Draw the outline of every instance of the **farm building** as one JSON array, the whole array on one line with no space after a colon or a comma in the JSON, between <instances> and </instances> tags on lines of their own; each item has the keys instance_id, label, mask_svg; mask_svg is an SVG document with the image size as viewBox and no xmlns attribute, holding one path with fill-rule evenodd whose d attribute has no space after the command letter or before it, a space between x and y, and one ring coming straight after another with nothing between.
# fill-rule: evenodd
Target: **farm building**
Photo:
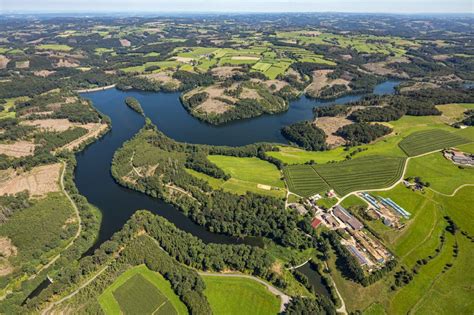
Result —
<instances>
[{"instance_id":1,"label":"farm building","mask_svg":"<svg viewBox=\"0 0 474 315\"><path fill-rule=\"evenodd\" d=\"M474 166L474 155L472 155L456 150L452 149L454 150L445 150L443 153L446 158L451 160L453 163L461 165L470 166Z\"/></svg>"},{"instance_id":2,"label":"farm building","mask_svg":"<svg viewBox=\"0 0 474 315\"><path fill-rule=\"evenodd\" d=\"M341 206L337 205L333 208L333 212L335 216L355 230L359 230L363 228L364 227L362 223L354 217L345 209Z\"/></svg>"},{"instance_id":3,"label":"farm building","mask_svg":"<svg viewBox=\"0 0 474 315\"><path fill-rule=\"evenodd\" d=\"M311 226L315 229L320 225L322 221L317 218L314 218L311 224Z\"/></svg>"},{"instance_id":4,"label":"farm building","mask_svg":"<svg viewBox=\"0 0 474 315\"><path fill-rule=\"evenodd\" d=\"M408 219L409 218L411 214L397 204L389 198L382 198L382 203L387 206L393 209L406 219Z\"/></svg>"},{"instance_id":5,"label":"farm building","mask_svg":"<svg viewBox=\"0 0 474 315\"><path fill-rule=\"evenodd\" d=\"M357 250L355 246L351 245L347 245L347 249L350 251L353 256L355 256L358 261L360 265L367 265L368 263L367 259Z\"/></svg>"},{"instance_id":6,"label":"farm building","mask_svg":"<svg viewBox=\"0 0 474 315\"><path fill-rule=\"evenodd\" d=\"M339 227L339 224L335 218L330 214L323 214L322 217L328 224L329 225L336 228Z\"/></svg>"}]
</instances>

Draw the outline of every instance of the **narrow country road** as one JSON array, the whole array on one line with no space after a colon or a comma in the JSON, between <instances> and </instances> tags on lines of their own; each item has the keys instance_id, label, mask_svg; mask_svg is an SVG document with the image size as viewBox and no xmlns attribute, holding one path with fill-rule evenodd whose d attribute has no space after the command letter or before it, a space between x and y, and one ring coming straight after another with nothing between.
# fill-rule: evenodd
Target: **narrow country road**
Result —
<instances>
[{"instance_id":1,"label":"narrow country road","mask_svg":"<svg viewBox=\"0 0 474 315\"><path fill-rule=\"evenodd\" d=\"M110 265L106 265L100 270L94 276L90 278L70 294L55 302L54 302L41 312L42 315L48 314L54 307L60 304L76 295L79 291L88 285L104 272L109 266Z\"/></svg>"},{"instance_id":2,"label":"narrow country road","mask_svg":"<svg viewBox=\"0 0 474 315\"><path fill-rule=\"evenodd\" d=\"M264 281L256 277L248 275L237 273L222 273L202 272L198 272L199 275L204 276L211 276L226 277L245 278L253 280L258 282L262 284L267 287L268 290L272 293L280 297L281 301L280 308L280 312L284 312L286 308L286 304L290 303L291 297L287 295L275 287Z\"/></svg>"}]
</instances>

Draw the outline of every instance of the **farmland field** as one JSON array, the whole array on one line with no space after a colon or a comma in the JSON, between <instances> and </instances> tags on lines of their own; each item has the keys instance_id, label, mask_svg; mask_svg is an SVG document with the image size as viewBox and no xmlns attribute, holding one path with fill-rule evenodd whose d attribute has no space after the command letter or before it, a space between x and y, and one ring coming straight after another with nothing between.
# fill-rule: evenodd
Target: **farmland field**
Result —
<instances>
[{"instance_id":1,"label":"farmland field","mask_svg":"<svg viewBox=\"0 0 474 315\"><path fill-rule=\"evenodd\" d=\"M375 189L387 187L395 183L402 175L405 159L397 157L370 156L337 163L332 163L321 165L314 165L313 167L316 171L339 195L343 196L351 192L359 190Z\"/></svg>"},{"instance_id":2,"label":"farmland field","mask_svg":"<svg viewBox=\"0 0 474 315\"><path fill-rule=\"evenodd\" d=\"M106 289L98 298L99 303L106 314L167 314L187 314L188 312L186 307L179 299L173 291L170 284L160 275L150 270L145 265L141 265L128 270L118 277L113 284Z\"/></svg>"},{"instance_id":3,"label":"farmland field","mask_svg":"<svg viewBox=\"0 0 474 315\"><path fill-rule=\"evenodd\" d=\"M253 280L244 278L234 277L203 276L206 285L205 294L210 304L214 314L225 314L229 315L236 314L253 314L257 315L270 314L279 314L280 301L278 297L269 292L263 285Z\"/></svg>"},{"instance_id":4,"label":"farmland field","mask_svg":"<svg viewBox=\"0 0 474 315\"><path fill-rule=\"evenodd\" d=\"M452 133L442 130L434 129L431 130L416 132L403 139L399 144L400 148L409 156L416 156L433 151L467 143L470 141Z\"/></svg>"},{"instance_id":5,"label":"farmland field","mask_svg":"<svg viewBox=\"0 0 474 315\"><path fill-rule=\"evenodd\" d=\"M328 185L310 165L292 165L294 166L289 166L284 169L285 177L290 191L304 197L308 197L313 195L317 193L323 193L329 189Z\"/></svg>"},{"instance_id":6,"label":"farmland field","mask_svg":"<svg viewBox=\"0 0 474 315\"><path fill-rule=\"evenodd\" d=\"M216 155L211 155L207 157L211 162L215 164L227 174L234 178L241 180L274 187L285 188L284 183L281 177L280 171L276 167L276 166L270 163L254 157L250 158L244 158Z\"/></svg>"},{"instance_id":7,"label":"farmland field","mask_svg":"<svg viewBox=\"0 0 474 315\"><path fill-rule=\"evenodd\" d=\"M37 49L42 50L49 50L65 52L71 51L73 48L67 45L59 44L43 44L37 46Z\"/></svg>"}]
</instances>

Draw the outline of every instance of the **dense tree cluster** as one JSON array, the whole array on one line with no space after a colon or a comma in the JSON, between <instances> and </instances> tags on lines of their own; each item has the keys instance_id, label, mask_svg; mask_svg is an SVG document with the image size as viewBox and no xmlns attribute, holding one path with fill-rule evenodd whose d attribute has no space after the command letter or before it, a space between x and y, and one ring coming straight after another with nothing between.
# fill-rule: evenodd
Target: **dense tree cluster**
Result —
<instances>
[{"instance_id":1,"label":"dense tree cluster","mask_svg":"<svg viewBox=\"0 0 474 315\"><path fill-rule=\"evenodd\" d=\"M326 139L326 135L323 130L317 127L312 123L307 121L303 121L282 128L282 135L290 141L295 143L304 148L308 150L317 151L327 150Z\"/></svg>"},{"instance_id":2,"label":"dense tree cluster","mask_svg":"<svg viewBox=\"0 0 474 315\"><path fill-rule=\"evenodd\" d=\"M6 195L0 196L0 224L4 223L14 212L24 209L32 205L29 199L29 195L28 191L24 191L13 195Z\"/></svg>"},{"instance_id":3,"label":"dense tree cluster","mask_svg":"<svg viewBox=\"0 0 474 315\"><path fill-rule=\"evenodd\" d=\"M227 178L212 163L203 161L204 156L209 153L248 156L257 156L264 153L256 145L240 148L204 146L179 143L167 137L152 125L148 125L115 154L112 165L112 174L117 181L124 185L163 199L175 205L195 222L213 232L227 234L239 237L250 236L261 236L270 238L283 245L298 248L305 248L311 245L309 240L295 228L298 221L295 213L286 211L282 200L271 197L250 193L240 196L220 190L212 190L206 182L198 179L184 170L186 166L193 169L206 172L206 174L220 178ZM156 168L153 176L138 179L134 184L123 179L131 171L130 158L133 153L135 165L145 167L156 164ZM190 193L188 194L175 194L172 185Z\"/></svg>"},{"instance_id":4,"label":"dense tree cluster","mask_svg":"<svg viewBox=\"0 0 474 315\"><path fill-rule=\"evenodd\" d=\"M349 144L353 145L357 145L363 143L370 143L378 138L388 134L393 130L388 127L381 124L353 123L353 124L346 125L340 128L336 131L336 135L343 137Z\"/></svg>"},{"instance_id":5,"label":"dense tree cluster","mask_svg":"<svg viewBox=\"0 0 474 315\"><path fill-rule=\"evenodd\" d=\"M132 97L128 97L125 99L125 103L132 109L138 113L142 115L144 115L144 113L143 108L142 108L140 103L136 98Z\"/></svg>"}]
</instances>

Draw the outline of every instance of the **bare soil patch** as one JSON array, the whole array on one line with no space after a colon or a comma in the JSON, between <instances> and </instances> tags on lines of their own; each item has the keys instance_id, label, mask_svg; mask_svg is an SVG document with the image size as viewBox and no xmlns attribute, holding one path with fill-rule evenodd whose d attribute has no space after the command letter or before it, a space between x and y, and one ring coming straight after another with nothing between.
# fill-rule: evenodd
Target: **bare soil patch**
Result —
<instances>
[{"instance_id":1,"label":"bare soil patch","mask_svg":"<svg viewBox=\"0 0 474 315\"><path fill-rule=\"evenodd\" d=\"M230 58L233 60L260 60L260 57L248 56L234 56Z\"/></svg>"},{"instance_id":2,"label":"bare soil patch","mask_svg":"<svg viewBox=\"0 0 474 315\"><path fill-rule=\"evenodd\" d=\"M410 78L405 72L390 68L390 64L397 63L408 63L411 61L405 57L396 57L394 58L390 58L386 61L371 63L369 63L362 65L362 68L378 75L389 75L396 76L400 78Z\"/></svg>"},{"instance_id":3,"label":"bare soil patch","mask_svg":"<svg viewBox=\"0 0 474 315\"><path fill-rule=\"evenodd\" d=\"M37 120L30 120L22 121L21 123L22 125L35 126L38 128L45 130L52 131L61 132L66 130L74 126L73 122L72 124L68 119L39 119Z\"/></svg>"},{"instance_id":4,"label":"bare soil patch","mask_svg":"<svg viewBox=\"0 0 474 315\"><path fill-rule=\"evenodd\" d=\"M211 71L214 76L221 78L227 78L232 76L233 74L238 73L239 73L241 69L240 67L223 66L221 67L217 67L212 69Z\"/></svg>"},{"instance_id":5,"label":"bare soil patch","mask_svg":"<svg viewBox=\"0 0 474 315\"><path fill-rule=\"evenodd\" d=\"M270 91L273 84L275 86L275 90L273 91L278 91L282 89L284 87L289 85L286 81L276 80L268 80L264 81L257 79L251 79L252 82L262 83L269 88Z\"/></svg>"},{"instance_id":6,"label":"bare soil patch","mask_svg":"<svg viewBox=\"0 0 474 315\"><path fill-rule=\"evenodd\" d=\"M19 141L9 144L0 144L0 154L4 154L8 156L17 158L22 157L33 155L35 147L35 144L31 142L25 141Z\"/></svg>"},{"instance_id":7,"label":"bare soil patch","mask_svg":"<svg viewBox=\"0 0 474 315\"><path fill-rule=\"evenodd\" d=\"M194 89L183 97L188 98L197 93L204 92L208 93L208 99L196 107L195 110L201 112L206 113L221 114L233 108L233 104L238 100L235 98L224 94L225 88L218 85L213 85L202 89L203 88ZM230 103L226 103L225 99Z\"/></svg>"},{"instance_id":8,"label":"bare soil patch","mask_svg":"<svg viewBox=\"0 0 474 315\"><path fill-rule=\"evenodd\" d=\"M15 67L18 69L24 69L29 68L29 63L31 62L27 61L18 61L15 63Z\"/></svg>"},{"instance_id":9,"label":"bare soil patch","mask_svg":"<svg viewBox=\"0 0 474 315\"><path fill-rule=\"evenodd\" d=\"M180 85L180 81L176 79L175 80L172 76L173 73L169 71L163 71L161 72L143 75L141 76L152 80L153 80L157 81L163 84L172 84L178 86Z\"/></svg>"},{"instance_id":10,"label":"bare soil patch","mask_svg":"<svg viewBox=\"0 0 474 315\"><path fill-rule=\"evenodd\" d=\"M425 89L433 89L441 87L437 84L429 82L417 82L413 84L413 85L401 88L400 91L401 92L407 92L420 90Z\"/></svg>"},{"instance_id":11,"label":"bare soil patch","mask_svg":"<svg viewBox=\"0 0 474 315\"><path fill-rule=\"evenodd\" d=\"M61 67L72 68L79 67L79 63L78 63L75 61L62 58L55 63L55 67Z\"/></svg>"},{"instance_id":12,"label":"bare soil patch","mask_svg":"<svg viewBox=\"0 0 474 315\"><path fill-rule=\"evenodd\" d=\"M4 69L8 66L7 65L10 60L11 59L9 59L5 56L4 55L0 55L0 69Z\"/></svg>"},{"instance_id":13,"label":"bare soil patch","mask_svg":"<svg viewBox=\"0 0 474 315\"><path fill-rule=\"evenodd\" d=\"M243 88L241 93L240 94L240 98L244 99L246 98L250 99L254 99L259 100L257 99L262 99L262 98L258 92L256 90L247 88Z\"/></svg>"},{"instance_id":14,"label":"bare soil patch","mask_svg":"<svg viewBox=\"0 0 474 315\"><path fill-rule=\"evenodd\" d=\"M131 46L131 42L129 40L125 39L121 39L119 40L122 47L129 47Z\"/></svg>"},{"instance_id":15,"label":"bare soil patch","mask_svg":"<svg viewBox=\"0 0 474 315\"><path fill-rule=\"evenodd\" d=\"M345 85L349 91L350 90L349 85L350 82L346 79L340 78L334 80L328 79L328 75L334 71L332 70L317 70L313 72L313 81L306 89L307 94L312 97L316 97L320 96L321 92L324 88L329 87L336 85Z\"/></svg>"},{"instance_id":16,"label":"bare soil patch","mask_svg":"<svg viewBox=\"0 0 474 315\"><path fill-rule=\"evenodd\" d=\"M13 267L8 260L9 257L16 256L17 254L17 248L13 245L11 240L7 237L0 237L0 277L5 276L13 272L14 268Z\"/></svg>"},{"instance_id":17,"label":"bare soil patch","mask_svg":"<svg viewBox=\"0 0 474 315\"><path fill-rule=\"evenodd\" d=\"M193 60L194 62L194 58L188 57L184 57L176 56L171 59L173 59L179 62L187 63L191 63Z\"/></svg>"},{"instance_id":18,"label":"bare soil patch","mask_svg":"<svg viewBox=\"0 0 474 315\"><path fill-rule=\"evenodd\" d=\"M326 133L327 137L326 141L329 146L334 147L344 144L345 140L341 137L334 134L339 128L353 123L345 117L320 117L315 119L314 123L317 127L322 129Z\"/></svg>"},{"instance_id":19,"label":"bare soil patch","mask_svg":"<svg viewBox=\"0 0 474 315\"><path fill-rule=\"evenodd\" d=\"M107 124L95 123L88 123L90 124L78 125L79 126L88 130L88 133L74 140L63 147L60 149L72 150L76 149L78 147L88 140L92 138L96 138L100 136L101 133L107 129Z\"/></svg>"},{"instance_id":20,"label":"bare soil patch","mask_svg":"<svg viewBox=\"0 0 474 315\"><path fill-rule=\"evenodd\" d=\"M15 194L27 190L28 190L31 196L43 196L50 192L56 192L60 190L59 182L59 178L62 165L60 162L55 164L40 166L36 167L29 171L25 172L18 172L14 174L8 179L0 183L0 195L9 194Z\"/></svg>"},{"instance_id":21,"label":"bare soil patch","mask_svg":"<svg viewBox=\"0 0 474 315\"><path fill-rule=\"evenodd\" d=\"M36 71L32 73L36 76L42 77L44 77L42 78L47 77L55 73L57 71L41 70L40 71Z\"/></svg>"}]
</instances>

